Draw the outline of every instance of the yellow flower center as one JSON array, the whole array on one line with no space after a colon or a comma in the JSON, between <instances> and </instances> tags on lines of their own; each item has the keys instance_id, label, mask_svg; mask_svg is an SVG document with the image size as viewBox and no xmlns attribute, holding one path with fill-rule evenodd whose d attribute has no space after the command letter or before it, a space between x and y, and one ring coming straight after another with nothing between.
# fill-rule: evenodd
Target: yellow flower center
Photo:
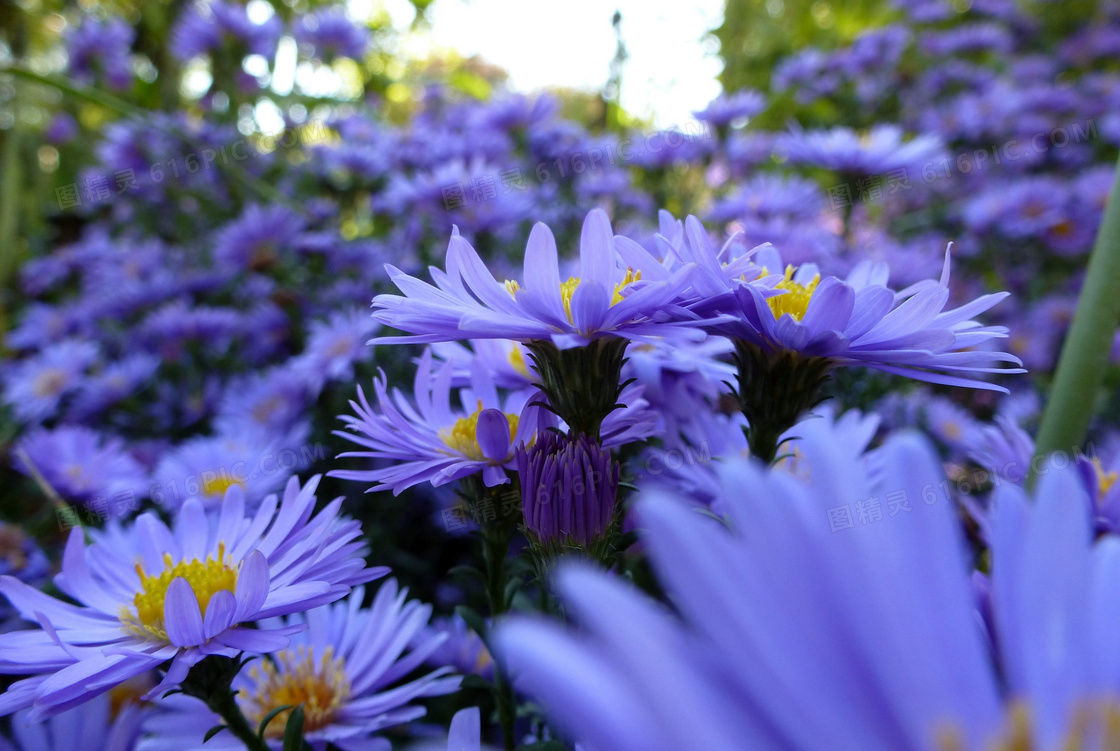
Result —
<instances>
[{"instance_id":1,"label":"yellow flower center","mask_svg":"<svg viewBox=\"0 0 1120 751\"><path fill-rule=\"evenodd\" d=\"M512 367L520 374L528 378L532 377L530 371L520 347L517 343L514 343L509 355L509 360Z\"/></svg>"},{"instance_id":2,"label":"yellow flower center","mask_svg":"<svg viewBox=\"0 0 1120 751\"><path fill-rule=\"evenodd\" d=\"M202 485L202 495L222 499L230 487L237 486L245 487L245 482L229 475L223 471L218 477L205 479Z\"/></svg>"},{"instance_id":3,"label":"yellow flower center","mask_svg":"<svg viewBox=\"0 0 1120 751\"><path fill-rule=\"evenodd\" d=\"M1065 751L1087 751L1091 749L1109 749L1120 748L1120 704L1114 696L1103 699L1079 701L1074 708L1063 738L1051 748ZM1021 701L1015 701L1008 706L1004 726L998 736L981 747L986 751L1042 751L1042 746L1036 742L1030 706ZM939 728L936 734L936 748L940 751L969 751L961 730L955 725L949 724Z\"/></svg>"},{"instance_id":4,"label":"yellow flower center","mask_svg":"<svg viewBox=\"0 0 1120 751\"><path fill-rule=\"evenodd\" d=\"M274 655L272 660L265 660L251 668L250 676L255 682L254 691L240 690L239 697L242 701L242 708L253 727L258 727L268 713L281 707L302 705L305 717L304 733L320 730L329 725L340 708L350 695L350 683L347 677L344 658L333 658L333 648L328 646L318 661L314 656L314 647L284 650ZM275 738L283 736L291 709L286 709L272 718L265 730L265 736Z\"/></svg>"},{"instance_id":5,"label":"yellow flower center","mask_svg":"<svg viewBox=\"0 0 1120 751\"><path fill-rule=\"evenodd\" d=\"M1116 471L1105 471L1099 459L1095 457L1091 460L1096 474L1098 485L1098 498L1102 498L1120 478L1120 474Z\"/></svg>"},{"instance_id":6,"label":"yellow flower center","mask_svg":"<svg viewBox=\"0 0 1120 751\"><path fill-rule=\"evenodd\" d=\"M66 371L56 368L52 368L44 371L35 378L33 386L33 392L36 396L43 397L56 395L61 392L66 386L68 379Z\"/></svg>"},{"instance_id":7,"label":"yellow flower center","mask_svg":"<svg viewBox=\"0 0 1120 751\"><path fill-rule=\"evenodd\" d=\"M164 622L164 605L168 586L177 578L183 578L191 586L203 617L210 600L218 592L223 590L235 592L238 572L225 561L225 544L220 542L217 557L209 556L204 562L197 559L175 563L169 553L163 554L164 570L155 576L147 575L140 562L136 564L136 571L140 578L140 591L133 597L133 611L123 607L120 617L123 625L131 632L142 637L151 637L164 641L168 639Z\"/></svg>"},{"instance_id":8,"label":"yellow flower center","mask_svg":"<svg viewBox=\"0 0 1120 751\"><path fill-rule=\"evenodd\" d=\"M785 294L775 296L767 298L767 302L776 320L786 313L796 321L800 321L805 314L813 294L820 281L820 273L816 274L808 284L803 285L792 280L795 269L793 265L787 265L784 274L784 280L775 285L776 289L784 290ZM770 273L764 267L759 277L765 277Z\"/></svg>"},{"instance_id":9,"label":"yellow flower center","mask_svg":"<svg viewBox=\"0 0 1120 751\"><path fill-rule=\"evenodd\" d=\"M571 308L571 300L574 293L581 282L581 278L572 276L560 284L561 295L566 315L570 323L574 323ZM615 305L623 300L622 290L631 284L641 280L641 272L628 268L623 280L614 286L611 305ZM513 297L521 289L517 281L507 279L504 283L507 290Z\"/></svg>"},{"instance_id":10,"label":"yellow flower center","mask_svg":"<svg viewBox=\"0 0 1120 751\"><path fill-rule=\"evenodd\" d=\"M475 461L484 461L485 457L477 441L477 423L483 408L482 400L480 399L474 412L466 417L459 418L452 427L441 429L439 435L442 441L455 452L466 456ZM516 433L519 422L519 416L505 413L509 426L511 437Z\"/></svg>"}]
</instances>

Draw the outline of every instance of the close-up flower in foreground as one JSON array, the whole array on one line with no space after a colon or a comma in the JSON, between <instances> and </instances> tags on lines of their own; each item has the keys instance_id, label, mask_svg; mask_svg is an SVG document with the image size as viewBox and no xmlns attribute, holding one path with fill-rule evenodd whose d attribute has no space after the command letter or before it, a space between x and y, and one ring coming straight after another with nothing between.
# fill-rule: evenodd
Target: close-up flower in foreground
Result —
<instances>
[{"instance_id":1,"label":"close-up flower in foreground","mask_svg":"<svg viewBox=\"0 0 1120 751\"><path fill-rule=\"evenodd\" d=\"M556 574L562 601L583 628L575 629L537 618L519 617L498 630L497 643L518 685L542 702L567 735L594 750L675 751L682 749L1107 749L1120 742L1115 723L1120 678L1120 640L1114 618L1120 603L1120 542L1110 537L1094 543L1080 480L1072 470L1047 474L1032 499L1015 486L1005 486L996 494L989 617L983 620L970 575L971 562L951 501L942 494L944 477L928 445L914 436L899 436L882 448L882 463L872 477L851 448L819 434L801 442L811 471L794 475L743 462L729 463L722 476L730 529L669 496L654 493L639 499L639 516L655 570L678 615L607 574L574 564ZM831 511L863 498L903 499L910 508L874 525L831 531Z\"/></svg>"},{"instance_id":2,"label":"close-up flower in foreground","mask_svg":"<svg viewBox=\"0 0 1120 751\"><path fill-rule=\"evenodd\" d=\"M170 527L149 511L128 525L108 528L87 545L81 528L71 531L56 587L79 605L51 597L10 576L0 577L0 591L27 621L38 622L40 628L0 634L0 668L6 673L32 676L14 683L0 699L2 714L31 707L33 717L48 717L105 692L135 676L169 663L164 676L149 697L175 687L193 665L211 654L233 656L243 651L268 652L285 647L299 627L253 628L253 621L298 612L344 597L352 586L383 576L388 569L366 567L359 523L339 516L340 498L313 516L318 476L301 487L294 477L280 496L268 496L254 514L246 515L244 495L238 487L229 489L216 518L208 519L197 499L185 502Z\"/></svg>"}]
</instances>

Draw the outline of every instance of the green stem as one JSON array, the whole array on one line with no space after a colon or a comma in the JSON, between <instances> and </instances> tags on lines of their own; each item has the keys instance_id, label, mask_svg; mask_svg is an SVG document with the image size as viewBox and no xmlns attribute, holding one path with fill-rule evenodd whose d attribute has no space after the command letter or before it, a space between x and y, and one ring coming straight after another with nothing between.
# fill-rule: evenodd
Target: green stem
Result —
<instances>
[{"instance_id":1,"label":"green stem","mask_svg":"<svg viewBox=\"0 0 1120 751\"><path fill-rule=\"evenodd\" d=\"M2 162L5 166L0 195L0 290L6 289L9 277L15 265L19 244L19 207L24 194L20 188L23 179L20 146L21 133L18 125L11 128L4 137ZM2 298L0 300L0 343L8 330L7 312Z\"/></svg>"},{"instance_id":2,"label":"green stem","mask_svg":"<svg viewBox=\"0 0 1120 751\"><path fill-rule=\"evenodd\" d=\"M207 702L210 709L220 716L226 726L245 746L250 751L270 751L267 743L261 738L257 734L247 721L236 702L234 692L228 688L214 691Z\"/></svg>"},{"instance_id":3,"label":"green stem","mask_svg":"<svg viewBox=\"0 0 1120 751\"><path fill-rule=\"evenodd\" d=\"M1110 357L1113 339L1120 319L1120 223L1120 160L1089 262L1073 321L1063 346L1036 441L1035 457L1045 457L1058 450L1070 451L1080 446L1088 430L1095 403ZM1028 487L1033 485L1037 461L1033 461Z\"/></svg>"},{"instance_id":4,"label":"green stem","mask_svg":"<svg viewBox=\"0 0 1120 751\"><path fill-rule=\"evenodd\" d=\"M505 563L512 535L512 527L504 523L492 526L482 526L483 555L488 597L492 621L507 612L506 594L507 580ZM494 666L494 681L495 697L503 741L503 747L508 751L512 751L516 745L514 730L516 714L516 700L512 685L502 665L495 659Z\"/></svg>"}]
</instances>

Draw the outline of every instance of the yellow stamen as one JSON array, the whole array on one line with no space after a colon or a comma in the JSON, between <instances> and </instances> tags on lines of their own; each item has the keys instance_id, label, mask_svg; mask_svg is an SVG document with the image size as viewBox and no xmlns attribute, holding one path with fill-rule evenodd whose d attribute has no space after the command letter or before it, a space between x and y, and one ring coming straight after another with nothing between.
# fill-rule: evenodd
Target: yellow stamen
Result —
<instances>
[{"instance_id":1,"label":"yellow stamen","mask_svg":"<svg viewBox=\"0 0 1120 751\"><path fill-rule=\"evenodd\" d=\"M220 499L224 497L229 488L236 486L246 487L244 480L238 479L229 475L223 470L218 477L205 479L202 485L202 493L207 496Z\"/></svg>"},{"instance_id":2,"label":"yellow stamen","mask_svg":"<svg viewBox=\"0 0 1120 751\"><path fill-rule=\"evenodd\" d=\"M477 441L477 423L483 408L482 400L478 399L476 410L470 415L458 419L452 427L441 429L439 435L442 441L453 451L464 455L476 461L486 460ZM511 437L516 434L519 422L519 415L505 413L509 426Z\"/></svg>"},{"instance_id":3,"label":"yellow stamen","mask_svg":"<svg viewBox=\"0 0 1120 751\"><path fill-rule=\"evenodd\" d=\"M774 287L787 292L784 294L767 298L767 302L776 320L786 313L796 321L800 321L804 316L813 294L820 281L820 273L816 274L806 286L792 280L795 269L793 265L787 265L785 271L783 280ZM762 278L770 273L764 268L761 274Z\"/></svg>"},{"instance_id":4,"label":"yellow stamen","mask_svg":"<svg viewBox=\"0 0 1120 751\"><path fill-rule=\"evenodd\" d=\"M571 308L571 298L582 280L578 277L572 276L560 284L560 290L566 315L570 323L574 323ZM623 280L614 286L611 304L612 306L622 301L624 298L621 292L627 286L641 279L641 272L628 268ZM513 297L521 288L516 280L506 280L503 284Z\"/></svg>"},{"instance_id":5,"label":"yellow stamen","mask_svg":"<svg viewBox=\"0 0 1120 751\"><path fill-rule=\"evenodd\" d=\"M314 732L330 725L338 711L350 695L350 683L346 674L344 658L333 658L333 647L327 646L319 660L315 660L313 647L282 651L274 655L272 660L265 660L251 668L250 676L255 682L255 691L241 689L239 693L243 711L253 727L257 727L267 714L280 707L302 705L304 713L304 732ZM268 724L264 733L266 737L277 738L284 734L291 708L277 714Z\"/></svg>"},{"instance_id":6,"label":"yellow stamen","mask_svg":"<svg viewBox=\"0 0 1120 751\"><path fill-rule=\"evenodd\" d=\"M225 544L219 543L217 557L209 556L204 562L197 559L175 563L169 553L163 555L164 570L155 576L148 575L139 562L135 567L140 579L140 591L133 597L133 611L123 607L120 617L123 625L134 634L166 641L167 637L164 621L164 606L167 590L172 581L179 577L185 579L193 591L203 616L212 597L221 590L235 592L238 572L225 561Z\"/></svg>"},{"instance_id":7,"label":"yellow stamen","mask_svg":"<svg viewBox=\"0 0 1120 751\"><path fill-rule=\"evenodd\" d=\"M509 360L515 371L524 376L531 378L532 376L520 347L517 343L514 343L509 355Z\"/></svg>"},{"instance_id":8,"label":"yellow stamen","mask_svg":"<svg viewBox=\"0 0 1120 751\"><path fill-rule=\"evenodd\" d=\"M1098 498L1102 498L1120 478L1120 474L1116 471L1105 471L1098 457L1092 457L1092 462L1098 482Z\"/></svg>"}]
</instances>

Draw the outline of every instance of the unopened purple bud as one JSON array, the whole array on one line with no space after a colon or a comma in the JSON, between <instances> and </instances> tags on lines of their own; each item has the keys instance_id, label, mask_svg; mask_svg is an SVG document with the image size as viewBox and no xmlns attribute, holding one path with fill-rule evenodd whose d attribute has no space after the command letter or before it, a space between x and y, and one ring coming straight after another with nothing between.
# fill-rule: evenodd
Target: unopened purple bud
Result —
<instances>
[{"instance_id":1,"label":"unopened purple bud","mask_svg":"<svg viewBox=\"0 0 1120 751\"><path fill-rule=\"evenodd\" d=\"M615 518L619 468L608 450L581 434L576 438L553 431L545 431L530 449L519 448L517 458L521 485L523 514L527 530L534 539L543 545L558 544L590 546L606 536Z\"/></svg>"}]
</instances>

